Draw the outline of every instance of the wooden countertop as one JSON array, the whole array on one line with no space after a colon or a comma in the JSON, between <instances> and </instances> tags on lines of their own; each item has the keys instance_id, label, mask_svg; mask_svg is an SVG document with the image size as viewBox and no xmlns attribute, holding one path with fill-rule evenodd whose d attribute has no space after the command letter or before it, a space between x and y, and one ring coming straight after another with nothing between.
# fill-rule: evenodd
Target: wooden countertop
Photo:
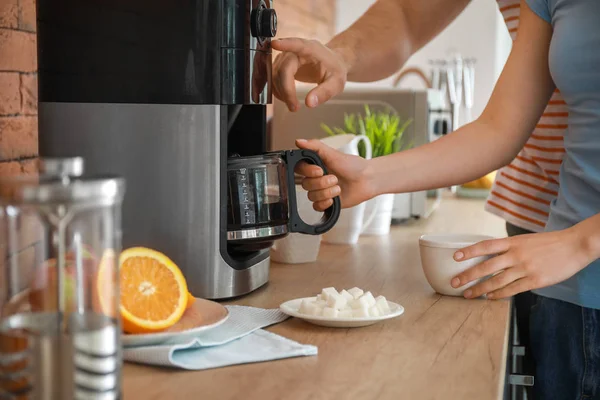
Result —
<instances>
[{"instance_id":1,"label":"wooden countertop","mask_svg":"<svg viewBox=\"0 0 600 400\"><path fill-rule=\"evenodd\" d=\"M406 311L401 317L365 328L341 329L318 327L292 318L267 330L299 342L318 346L319 355L203 371L178 371L126 364L124 378L124 399L249 399L289 400L302 399L360 399L429 400L500 399L503 391L510 317L510 301L467 300L436 295L428 285L422 272L418 250L418 237L425 232L466 232L505 236L503 221L483 211L483 201L445 198L440 207L429 219L394 227L390 235L382 237L362 237L356 246L322 245L318 263L299 265L272 264L270 284L261 289L232 303L274 309L285 300L317 294L323 287L347 288L356 286L370 290L404 306Z\"/></svg>"}]
</instances>

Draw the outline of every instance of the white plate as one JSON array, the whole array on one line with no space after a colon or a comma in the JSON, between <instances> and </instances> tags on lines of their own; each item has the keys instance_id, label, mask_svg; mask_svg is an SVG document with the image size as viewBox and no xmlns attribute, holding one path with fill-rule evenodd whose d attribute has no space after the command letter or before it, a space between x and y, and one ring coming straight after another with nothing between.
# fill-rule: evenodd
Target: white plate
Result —
<instances>
[{"instance_id":1,"label":"white plate","mask_svg":"<svg viewBox=\"0 0 600 400\"><path fill-rule=\"evenodd\" d=\"M313 324L321 326L343 328L362 327L372 325L378 322L397 317L404 313L404 307L398 304L388 301L391 312L385 316L373 317L351 318L332 318L320 316L311 316L299 313L298 310L303 300L316 300L316 297L310 297L287 301L280 306L280 310L284 313L293 317L301 319Z\"/></svg>"},{"instance_id":2,"label":"white plate","mask_svg":"<svg viewBox=\"0 0 600 400\"><path fill-rule=\"evenodd\" d=\"M125 347L134 347L154 345L179 344L187 343L193 339L197 334L214 328L224 323L229 318L229 312L224 306L218 303L198 298L192 307L185 312L180 321L167 331L158 333L146 334L122 334L122 345Z\"/></svg>"}]
</instances>

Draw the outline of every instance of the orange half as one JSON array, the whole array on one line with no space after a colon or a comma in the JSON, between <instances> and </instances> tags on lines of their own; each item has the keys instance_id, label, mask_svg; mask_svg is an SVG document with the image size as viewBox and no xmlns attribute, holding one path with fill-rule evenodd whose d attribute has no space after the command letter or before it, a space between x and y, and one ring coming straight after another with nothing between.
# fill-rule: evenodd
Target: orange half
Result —
<instances>
[{"instance_id":1,"label":"orange half","mask_svg":"<svg viewBox=\"0 0 600 400\"><path fill-rule=\"evenodd\" d=\"M142 247L135 247L123 251L120 256L120 268L119 272L120 286L120 310L124 331L128 333L150 333L163 331L178 322L187 308L189 295L185 278L175 263L162 253L154 250Z\"/></svg>"},{"instance_id":2,"label":"orange half","mask_svg":"<svg viewBox=\"0 0 600 400\"><path fill-rule=\"evenodd\" d=\"M194 303L195 303L196 299L191 293L188 293L188 296L187 309L191 308Z\"/></svg>"},{"instance_id":3,"label":"orange half","mask_svg":"<svg viewBox=\"0 0 600 400\"><path fill-rule=\"evenodd\" d=\"M100 312L115 319L117 311L117 293L118 295L116 268L115 252L111 249L106 249L102 256L96 273L95 292L93 299L93 306L95 311Z\"/></svg>"}]
</instances>

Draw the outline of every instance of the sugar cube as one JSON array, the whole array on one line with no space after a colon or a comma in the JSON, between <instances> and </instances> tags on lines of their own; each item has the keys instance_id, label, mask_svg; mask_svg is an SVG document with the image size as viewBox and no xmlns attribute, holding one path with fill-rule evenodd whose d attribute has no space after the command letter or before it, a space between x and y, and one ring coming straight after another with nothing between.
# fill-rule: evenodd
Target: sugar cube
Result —
<instances>
[{"instance_id":1,"label":"sugar cube","mask_svg":"<svg viewBox=\"0 0 600 400\"><path fill-rule=\"evenodd\" d=\"M391 311L388 303L385 297L383 296L378 296L376 299L376 305L382 315L385 315L390 313Z\"/></svg>"},{"instance_id":2,"label":"sugar cube","mask_svg":"<svg viewBox=\"0 0 600 400\"><path fill-rule=\"evenodd\" d=\"M327 301L331 295L337 295L339 294L336 289L332 287L330 287L322 289L321 296L322 300L323 300Z\"/></svg>"},{"instance_id":3,"label":"sugar cube","mask_svg":"<svg viewBox=\"0 0 600 400\"><path fill-rule=\"evenodd\" d=\"M303 300L299 309L299 312L302 314L314 316L318 316L322 314L322 308L317 305L316 302L309 300Z\"/></svg>"},{"instance_id":4,"label":"sugar cube","mask_svg":"<svg viewBox=\"0 0 600 400\"><path fill-rule=\"evenodd\" d=\"M356 309L360 308L362 304L359 299L354 299L356 300L353 300L348 303L352 309Z\"/></svg>"},{"instance_id":5,"label":"sugar cube","mask_svg":"<svg viewBox=\"0 0 600 400\"><path fill-rule=\"evenodd\" d=\"M299 312L303 314L309 314L309 310L313 307L314 307L314 301L308 300L302 300L301 304L298 311Z\"/></svg>"},{"instance_id":6,"label":"sugar cube","mask_svg":"<svg viewBox=\"0 0 600 400\"><path fill-rule=\"evenodd\" d=\"M353 310L353 317L362 318L369 317L369 309L366 307L360 306L362 307L357 308Z\"/></svg>"},{"instance_id":7,"label":"sugar cube","mask_svg":"<svg viewBox=\"0 0 600 400\"><path fill-rule=\"evenodd\" d=\"M347 290L344 289L339 293L348 301L354 300L354 296L347 291Z\"/></svg>"},{"instance_id":8,"label":"sugar cube","mask_svg":"<svg viewBox=\"0 0 600 400\"><path fill-rule=\"evenodd\" d=\"M378 307L376 306L374 306L369 309L369 316L372 317L376 317L380 316L380 311Z\"/></svg>"},{"instance_id":9,"label":"sugar cube","mask_svg":"<svg viewBox=\"0 0 600 400\"><path fill-rule=\"evenodd\" d=\"M362 303L362 304L366 304L369 308L375 305L376 303L376 301L371 292L367 292L363 294L359 299Z\"/></svg>"},{"instance_id":10,"label":"sugar cube","mask_svg":"<svg viewBox=\"0 0 600 400\"><path fill-rule=\"evenodd\" d=\"M346 298L340 294L336 294L334 295L330 295L330 296L327 302L328 307L334 308L338 310L342 309L345 305L346 306L347 302Z\"/></svg>"},{"instance_id":11,"label":"sugar cube","mask_svg":"<svg viewBox=\"0 0 600 400\"><path fill-rule=\"evenodd\" d=\"M379 296L375 297L370 291L364 291L358 287L354 287L350 289L343 289L339 292L333 287L322 288L321 293L312 298L302 300L298 312L308 316L322 316L333 319L338 318L348 319L357 318L371 318L383 316L391 313L390 305L384 296Z\"/></svg>"},{"instance_id":12,"label":"sugar cube","mask_svg":"<svg viewBox=\"0 0 600 400\"><path fill-rule=\"evenodd\" d=\"M314 306L309 315L314 316L321 316L323 313L323 309L317 306Z\"/></svg>"},{"instance_id":13,"label":"sugar cube","mask_svg":"<svg viewBox=\"0 0 600 400\"><path fill-rule=\"evenodd\" d=\"M347 292L350 294L356 299L360 298L360 296L362 296L364 292L362 289L355 287L353 288L348 290Z\"/></svg>"},{"instance_id":14,"label":"sugar cube","mask_svg":"<svg viewBox=\"0 0 600 400\"><path fill-rule=\"evenodd\" d=\"M339 312L337 309L330 307L325 307L323 310L323 317L331 318L335 318L338 317Z\"/></svg>"}]
</instances>

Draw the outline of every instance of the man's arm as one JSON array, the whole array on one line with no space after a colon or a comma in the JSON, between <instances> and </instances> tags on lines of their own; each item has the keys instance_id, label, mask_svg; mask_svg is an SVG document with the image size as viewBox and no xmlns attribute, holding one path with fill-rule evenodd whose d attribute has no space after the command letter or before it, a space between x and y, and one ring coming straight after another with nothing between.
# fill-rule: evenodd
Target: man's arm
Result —
<instances>
[{"instance_id":1,"label":"man's arm","mask_svg":"<svg viewBox=\"0 0 600 400\"><path fill-rule=\"evenodd\" d=\"M465 8L471 0L379 0L368 9L365 14L346 30L334 37L326 46L341 56L348 68L348 81L365 82L375 81L386 78L399 70L410 57L435 37L453 21Z\"/></svg>"},{"instance_id":2,"label":"man's arm","mask_svg":"<svg viewBox=\"0 0 600 400\"><path fill-rule=\"evenodd\" d=\"M364 15L345 31L334 37L326 46L316 41L297 38L287 38L272 41L272 48L282 52L274 62L273 87L275 96L286 103L291 112L299 108L294 81L316 83L317 87L308 94L305 102L307 106L314 107L325 102L342 91L347 80L362 82L373 81L385 78L399 70L408 58L437 35L459 15L470 0L377 0Z\"/></svg>"}]
</instances>

